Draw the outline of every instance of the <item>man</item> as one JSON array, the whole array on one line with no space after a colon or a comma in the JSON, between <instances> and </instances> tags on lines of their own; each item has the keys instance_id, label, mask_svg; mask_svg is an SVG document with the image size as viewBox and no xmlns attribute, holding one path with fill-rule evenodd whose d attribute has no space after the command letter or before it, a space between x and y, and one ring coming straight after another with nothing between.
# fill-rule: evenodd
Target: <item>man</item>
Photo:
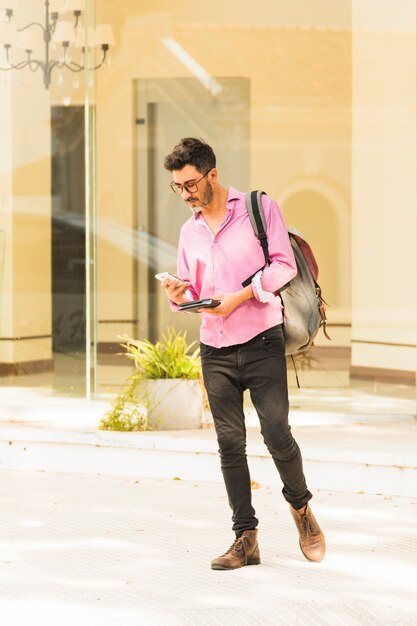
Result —
<instances>
[{"instance_id":1,"label":"man","mask_svg":"<svg viewBox=\"0 0 417 626\"><path fill-rule=\"evenodd\" d=\"M218 179L215 154L209 145L197 138L184 138L165 159L164 166L173 176L171 187L190 207L194 214L182 226L179 243L177 276L182 280L171 279L161 282L174 311L181 302L211 297L220 301L219 307L200 310L202 320L200 333L203 376L218 440L222 471L232 513L233 527L236 537L228 551L212 561L211 569L228 570L261 562L257 538L257 520L251 501L251 483L246 454L246 434L243 407L243 392L249 388L252 401L260 419L262 435L283 482L283 494L288 503L299 533L300 548L309 561L321 561L325 554L325 540L308 503L312 496L306 485L300 451L288 423L288 395L285 350L282 327L282 307L280 298L273 295L294 277L297 271L287 232L280 209L271 198L263 195L263 207L265 215L271 264L265 267L263 253L250 223L245 203L245 194L234 189L222 187ZM253 276L250 284L242 289L242 284L249 276Z\"/></svg>"}]
</instances>

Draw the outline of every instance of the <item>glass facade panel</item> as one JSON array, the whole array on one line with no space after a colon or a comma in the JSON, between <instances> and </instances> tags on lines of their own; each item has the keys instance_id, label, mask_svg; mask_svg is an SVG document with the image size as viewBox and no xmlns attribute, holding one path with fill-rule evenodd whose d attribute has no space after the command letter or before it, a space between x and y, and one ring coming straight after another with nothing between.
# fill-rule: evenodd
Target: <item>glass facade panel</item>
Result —
<instances>
[{"instance_id":1,"label":"glass facade panel","mask_svg":"<svg viewBox=\"0 0 417 626\"><path fill-rule=\"evenodd\" d=\"M161 167L164 157L178 141L179 137L188 136L191 130L216 146L219 167L230 180L234 178L237 185L242 186L249 177L249 81L241 78L219 78L215 84L219 91L215 98L196 78L158 78L138 80L135 88L137 159L135 176L137 188L137 216L140 235L137 246L139 256L137 281L142 294L138 299L138 333L153 340L159 337L163 329L178 322L195 339L198 335L199 321L198 316L185 316L181 319L167 307L166 298L155 278L155 273L169 269L175 273L178 236L181 225L189 216L189 210L177 195L173 194L167 183L167 172Z\"/></svg>"},{"instance_id":2,"label":"glass facade panel","mask_svg":"<svg viewBox=\"0 0 417 626\"><path fill-rule=\"evenodd\" d=\"M191 339L198 336L198 319L170 313L153 275L157 270L175 271L175 250L181 223L188 217L188 209L168 190L169 174L162 167L163 157L183 135L203 136L218 152L220 182L245 190L262 187L281 204L288 224L297 227L310 241L320 265L320 280L329 308L331 344L319 335L316 350L298 362L302 389L297 390L290 363L290 383L293 407L358 412L415 413L414 362L408 361L407 349L415 355L415 290L398 314L409 320L407 338L399 340L388 324L379 335L352 325L361 307L357 294L365 289L372 303L377 282L366 272L355 275L359 244L365 255L370 212L360 199L368 196L373 205L373 187L366 189L364 160L369 153L357 129L364 107L379 107L380 121L372 121L375 131L392 112L389 102L377 100L380 90L389 88L378 51L388 46L392 55L389 72L394 71L403 96L408 89L408 136L415 139L412 65L415 54L415 3L406 3L402 17L395 16L395 3L387 1L382 12L373 3L331 2L260 2L254 14L249 3L211 3L209 7L161 2L125 2L97 1L97 19L113 23L119 43L109 73L97 75L97 104L98 300L99 392L113 391L127 372L109 365L120 333L157 339L169 323L188 330ZM402 159L409 166L407 223L410 235L409 250L415 256L415 223L411 208L415 195L411 170L415 165L415 154L410 143ZM381 250L366 253L379 257L389 238L379 223L375 233L382 233ZM358 351L381 350L378 365L369 354L357 357ZM389 156L395 144L387 142L373 148ZM364 94L358 76L365 82L367 70L372 78ZM414 286L412 263L404 270ZM397 369L394 352L405 357ZM369 318L378 317L378 311L370 307ZM390 130L393 137L397 129L395 119Z\"/></svg>"},{"instance_id":3,"label":"glass facade panel","mask_svg":"<svg viewBox=\"0 0 417 626\"><path fill-rule=\"evenodd\" d=\"M98 233L98 307L99 391L111 391L119 374L105 375L110 352L117 349L117 333L158 338L169 323L187 330L191 339L198 337L198 321L195 316L179 316L170 312L154 276L155 271L168 270L175 273L175 256L180 226L189 215L187 207L169 191L170 175L162 169L163 157L183 135L203 136L216 149L221 183L242 189L263 188L280 202L289 224L303 231L317 251L325 293L332 306L333 343L340 348L330 361L327 353L320 356L326 363L314 361L315 371L300 362L303 387L349 386L351 300L350 295L351 88L351 2L339 3L337 15L328 15L328 5L299 2L290 8L286 3L262 2L253 16L249 3L214 4L209 7L193 7L181 2L171 7L166 2L139 3L96 2L97 20L111 22L122 45L116 48L111 69L105 76L97 75L97 169ZM110 241L104 230L125 235ZM336 274L343 277L344 290ZM340 369L334 373L334 362Z\"/></svg>"},{"instance_id":4,"label":"glass facade panel","mask_svg":"<svg viewBox=\"0 0 417 626\"><path fill-rule=\"evenodd\" d=\"M163 169L163 158L183 135L203 137L217 152L220 183L243 190L264 189L280 203L288 225L298 228L312 245L320 267L319 279L328 307L330 344L320 333L315 350L297 362L302 389L297 389L292 364L288 363L292 408L363 413L415 414L416 326L416 205L415 0L404 0L401 12L395 0L299 0L259 1L254 12L252 2L212 2L208 6L160 0L95 0L82 6L84 49L92 67L101 64L102 53L99 24L111 25L115 38L103 68L77 73L53 70L51 86L46 90L40 72L16 71L0 73L3 207L0 230L2 384L53 389L59 393L108 398L117 391L132 369L120 355L120 336L159 338L169 325L187 329L189 340L198 338L198 316L171 314L154 275L158 270L176 272L176 249L180 227L190 214L185 204L169 190L170 174ZM19 25L42 19L43 3L15 2ZM75 60L81 49L70 45Z\"/></svg>"},{"instance_id":5,"label":"glass facade panel","mask_svg":"<svg viewBox=\"0 0 417 626\"><path fill-rule=\"evenodd\" d=\"M67 10L64 2L11 2L10 9L1 11L0 34L0 93L1 121L1 219L0 384L6 388L23 387L47 394L84 397L88 395L92 377L88 369L91 349L91 294L95 287L85 270L93 265L93 254L88 243L94 239L89 216L94 207L91 196L92 180L90 148L93 144L91 122L93 104L89 103L89 93L93 91L92 77L80 69L89 53L87 19L93 20L89 3Z\"/></svg>"}]
</instances>

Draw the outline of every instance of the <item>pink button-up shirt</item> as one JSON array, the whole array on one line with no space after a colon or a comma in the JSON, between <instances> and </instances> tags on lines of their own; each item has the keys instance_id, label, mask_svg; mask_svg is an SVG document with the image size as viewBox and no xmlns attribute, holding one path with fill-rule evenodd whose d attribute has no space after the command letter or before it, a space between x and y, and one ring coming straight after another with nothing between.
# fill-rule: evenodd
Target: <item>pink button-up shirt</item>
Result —
<instances>
[{"instance_id":1,"label":"pink button-up shirt","mask_svg":"<svg viewBox=\"0 0 417 626\"><path fill-rule=\"evenodd\" d=\"M179 241L177 275L191 284L186 296L191 300L211 297L241 290L244 281L263 267L265 262L261 246L255 235L247 212L245 194L229 187L226 216L216 235L211 232L202 215L198 213L192 216L182 227ZM237 307L226 317L214 316L207 313L200 314L202 318L200 337L203 343L217 348L244 343L265 330L283 322L281 298L271 295L291 280L297 273L294 257L282 214L277 204L270 197L263 195L262 201L267 227L268 244L271 263L251 282L254 296ZM176 305L172 304L172 309L177 310Z\"/></svg>"}]
</instances>

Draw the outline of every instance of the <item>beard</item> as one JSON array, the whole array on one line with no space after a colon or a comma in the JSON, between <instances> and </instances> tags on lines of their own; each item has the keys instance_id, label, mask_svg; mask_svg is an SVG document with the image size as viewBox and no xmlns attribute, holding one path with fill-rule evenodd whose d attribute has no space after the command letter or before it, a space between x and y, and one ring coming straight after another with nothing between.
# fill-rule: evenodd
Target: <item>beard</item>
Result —
<instances>
[{"instance_id":1,"label":"beard","mask_svg":"<svg viewBox=\"0 0 417 626\"><path fill-rule=\"evenodd\" d=\"M198 206L192 206L190 207L193 213L198 213L208 205L211 201L213 197L213 189L211 183L207 180L203 196ZM199 202L199 198L192 198L187 201L193 200Z\"/></svg>"},{"instance_id":2,"label":"beard","mask_svg":"<svg viewBox=\"0 0 417 626\"><path fill-rule=\"evenodd\" d=\"M213 197L213 191L211 183L208 180L206 183L206 187L204 191L203 198L201 203L201 207L204 208L210 203Z\"/></svg>"}]
</instances>

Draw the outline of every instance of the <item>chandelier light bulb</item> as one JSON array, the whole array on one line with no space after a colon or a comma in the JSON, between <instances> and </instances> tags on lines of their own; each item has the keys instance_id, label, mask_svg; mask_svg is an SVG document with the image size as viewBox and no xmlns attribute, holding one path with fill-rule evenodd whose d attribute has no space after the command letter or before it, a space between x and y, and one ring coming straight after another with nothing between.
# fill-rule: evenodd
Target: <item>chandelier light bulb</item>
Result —
<instances>
[{"instance_id":1,"label":"chandelier light bulb","mask_svg":"<svg viewBox=\"0 0 417 626\"><path fill-rule=\"evenodd\" d=\"M86 28L80 25L80 20L85 8L85 0L44 0L44 16L43 20L22 25L18 15L10 8L0 9L0 71L21 70L27 68L34 72L41 71L44 87L48 90L53 79L57 85L62 85L64 80L61 70L76 73L86 70L90 73L86 78L89 88L94 86L93 72L103 66L111 64L110 47L116 44L111 24L100 24ZM26 53L24 57L20 54L18 62L13 63L12 54L15 45ZM75 88L79 86L80 82L77 77L74 81ZM80 52L74 53L72 46L78 47ZM67 20L60 19L63 13L66 13ZM97 51L97 56L94 51L95 46L100 47ZM36 27L41 27L43 34L38 31ZM19 26L19 30L16 29L15 20ZM16 0L4 0L11 3ZM18 74L13 78L18 81Z\"/></svg>"},{"instance_id":2,"label":"chandelier light bulb","mask_svg":"<svg viewBox=\"0 0 417 626\"><path fill-rule=\"evenodd\" d=\"M103 45L103 44L111 46L115 45L115 40L113 30L110 24L100 24L96 26L94 36L94 41L96 45Z\"/></svg>"},{"instance_id":3,"label":"chandelier light bulb","mask_svg":"<svg viewBox=\"0 0 417 626\"><path fill-rule=\"evenodd\" d=\"M0 44L11 45L15 45L17 38L17 33L16 26L12 23L6 22L4 23L0 23Z\"/></svg>"},{"instance_id":4,"label":"chandelier light bulb","mask_svg":"<svg viewBox=\"0 0 417 626\"><path fill-rule=\"evenodd\" d=\"M80 82L77 76L73 81L73 87L76 89L78 89L80 85Z\"/></svg>"},{"instance_id":5,"label":"chandelier light bulb","mask_svg":"<svg viewBox=\"0 0 417 626\"><path fill-rule=\"evenodd\" d=\"M16 44L19 48L32 51L38 48L40 43L38 33L33 30L29 28L29 29L19 32L17 36Z\"/></svg>"},{"instance_id":6,"label":"chandelier light bulb","mask_svg":"<svg viewBox=\"0 0 417 626\"><path fill-rule=\"evenodd\" d=\"M3 8L1 9L0 10L0 22L10 22L13 16L13 9L9 8Z\"/></svg>"},{"instance_id":7,"label":"chandelier light bulb","mask_svg":"<svg viewBox=\"0 0 417 626\"><path fill-rule=\"evenodd\" d=\"M72 22L64 21L57 23L55 30L51 39L55 42L62 43L70 43L68 44L74 43L75 39L75 31Z\"/></svg>"},{"instance_id":8,"label":"chandelier light bulb","mask_svg":"<svg viewBox=\"0 0 417 626\"><path fill-rule=\"evenodd\" d=\"M85 27L80 27L77 31L74 43L75 47L80 47L84 48L89 47L93 47L95 43L94 27L89 26L86 33Z\"/></svg>"},{"instance_id":9,"label":"chandelier light bulb","mask_svg":"<svg viewBox=\"0 0 417 626\"><path fill-rule=\"evenodd\" d=\"M64 4L63 0L49 0L49 9L50 13L61 13L63 10L63 4Z\"/></svg>"},{"instance_id":10,"label":"chandelier light bulb","mask_svg":"<svg viewBox=\"0 0 417 626\"><path fill-rule=\"evenodd\" d=\"M64 3L63 10L64 12L75 11L83 11L85 7L85 2L82 0L66 0Z\"/></svg>"}]
</instances>

